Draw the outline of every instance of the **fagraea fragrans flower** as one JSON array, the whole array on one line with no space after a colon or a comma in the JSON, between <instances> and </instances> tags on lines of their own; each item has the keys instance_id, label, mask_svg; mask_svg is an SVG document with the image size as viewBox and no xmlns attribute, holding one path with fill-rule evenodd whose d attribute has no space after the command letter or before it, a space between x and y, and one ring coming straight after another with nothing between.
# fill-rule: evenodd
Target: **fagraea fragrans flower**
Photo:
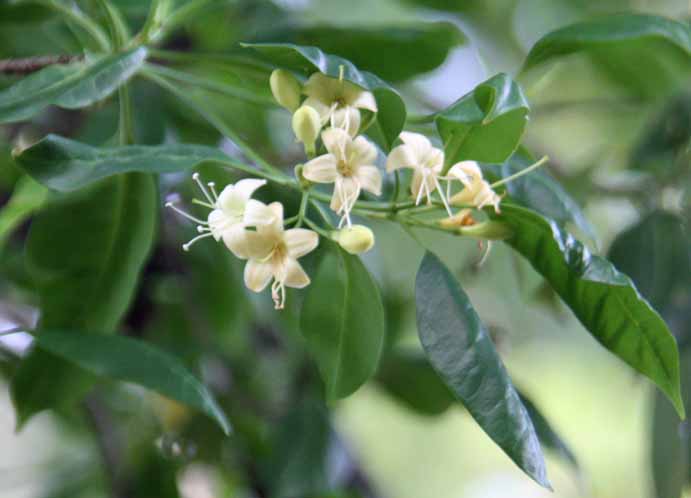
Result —
<instances>
[{"instance_id":1,"label":"fagraea fragrans flower","mask_svg":"<svg viewBox=\"0 0 691 498\"><path fill-rule=\"evenodd\" d=\"M310 283L310 279L297 260L315 249L318 244L318 235L313 231L301 228L296 228L284 230L283 213L283 205L277 202L273 202L268 207L274 214L272 223L257 226L256 236L249 239L246 245L248 262L245 267L244 274L245 286L255 292L262 292L273 278L271 289L272 296L276 309L283 309L285 302L285 287L302 289Z\"/></svg>"},{"instance_id":2,"label":"fagraea fragrans flower","mask_svg":"<svg viewBox=\"0 0 691 498\"><path fill-rule=\"evenodd\" d=\"M449 201L453 205L470 205L478 209L482 209L486 206L490 205L494 207L495 212L500 213L499 205L501 201L501 197L493 190L491 186L483 177L482 172L478 165L475 161L462 161L452 166L448 173L447 180L451 181L456 180L460 181L463 186L462 190L451 197Z\"/></svg>"},{"instance_id":3,"label":"fagraea fragrans flower","mask_svg":"<svg viewBox=\"0 0 691 498\"><path fill-rule=\"evenodd\" d=\"M323 125L327 124L334 128L340 128L345 130L354 138L360 130L361 120L360 109L365 109L374 113L378 110L375 98L372 93L344 79L344 69L342 65L340 75L338 79L327 76L321 73L315 73L311 75L304 85L302 91L307 97L303 104L317 110Z\"/></svg>"},{"instance_id":4,"label":"fagraea fragrans flower","mask_svg":"<svg viewBox=\"0 0 691 498\"><path fill-rule=\"evenodd\" d=\"M328 128L321 135L322 141L328 153L313 159L304 165L302 173L305 178L316 183L334 183L334 189L330 205L331 209L342 216L340 226L344 225L351 226L350 212L363 189L375 195L381 195L382 180L380 172L374 164L377 156L376 147L362 136L352 139L348 133L338 128Z\"/></svg>"},{"instance_id":5,"label":"fagraea fragrans flower","mask_svg":"<svg viewBox=\"0 0 691 498\"><path fill-rule=\"evenodd\" d=\"M425 195L428 204L432 203L432 194L436 189L449 215L451 213L439 181L444 165L444 152L432 145L428 138L421 134L409 132L402 132L399 136L403 143L392 150L388 157L386 167L388 173L401 168L409 168L414 170L411 185L411 192L415 199L417 206Z\"/></svg>"}]
</instances>

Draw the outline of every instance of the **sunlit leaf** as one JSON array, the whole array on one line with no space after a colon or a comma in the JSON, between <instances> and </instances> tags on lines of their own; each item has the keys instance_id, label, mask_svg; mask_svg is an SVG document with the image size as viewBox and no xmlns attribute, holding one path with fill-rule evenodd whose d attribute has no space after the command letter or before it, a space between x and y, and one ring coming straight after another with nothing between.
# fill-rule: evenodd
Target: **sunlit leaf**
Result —
<instances>
[{"instance_id":1,"label":"sunlit leaf","mask_svg":"<svg viewBox=\"0 0 691 498\"><path fill-rule=\"evenodd\" d=\"M376 283L358 257L347 254L333 243L321 242L327 245L312 282L307 290L301 316L301 328L309 349L315 359L326 386L327 397L331 400L345 397L354 392L375 373L380 359L385 333L384 310L379 290Z\"/></svg>"},{"instance_id":2,"label":"sunlit leaf","mask_svg":"<svg viewBox=\"0 0 691 498\"><path fill-rule=\"evenodd\" d=\"M680 416L685 414L680 393L679 360L676 342L663 320L640 294L630 279L618 271L608 260L592 254L579 242L555 222L527 209L503 203L502 214L497 217L514 229L514 235L505 241L526 258L537 271L544 277L590 333L604 346L636 370L651 379L673 402Z\"/></svg>"},{"instance_id":3,"label":"sunlit leaf","mask_svg":"<svg viewBox=\"0 0 691 498\"><path fill-rule=\"evenodd\" d=\"M431 364L481 427L522 470L542 486L549 488L544 459L533 423L514 386L489 336L467 296L453 275L435 255L427 252L418 271L415 294L419 337Z\"/></svg>"}]
</instances>

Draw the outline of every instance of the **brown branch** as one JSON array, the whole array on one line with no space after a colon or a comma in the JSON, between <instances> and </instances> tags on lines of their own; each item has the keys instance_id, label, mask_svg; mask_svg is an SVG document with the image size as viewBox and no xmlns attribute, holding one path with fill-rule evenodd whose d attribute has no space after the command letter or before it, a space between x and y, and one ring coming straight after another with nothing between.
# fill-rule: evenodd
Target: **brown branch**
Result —
<instances>
[{"instance_id":1,"label":"brown branch","mask_svg":"<svg viewBox=\"0 0 691 498\"><path fill-rule=\"evenodd\" d=\"M51 55L47 56L38 56L25 58L9 59L0 60L0 74L19 75L24 75L32 73L51 65L60 64L68 64L77 61L82 60L84 56L78 55Z\"/></svg>"}]
</instances>

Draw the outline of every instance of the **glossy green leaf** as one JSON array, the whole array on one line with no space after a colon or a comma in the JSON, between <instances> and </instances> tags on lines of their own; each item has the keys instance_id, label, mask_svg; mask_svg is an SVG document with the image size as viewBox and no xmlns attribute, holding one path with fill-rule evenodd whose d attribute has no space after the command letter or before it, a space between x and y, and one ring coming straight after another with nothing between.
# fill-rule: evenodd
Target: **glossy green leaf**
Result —
<instances>
[{"instance_id":1,"label":"glossy green leaf","mask_svg":"<svg viewBox=\"0 0 691 498\"><path fill-rule=\"evenodd\" d=\"M634 89L643 96L667 92L670 87L683 83L691 70L691 28L689 24L658 16L639 14L621 14L573 24L548 33L533 46L524 63L523 70L527 70L549 60L579 52L588 53L616 81Z\"/></svg>"},{"instance_id":2,"label":"glossy green leaf","mask_svg":"<svg viewBox=\"0 0 691 498\"><path fill-rule=\"evenodd\" d=\"M444 413L455 401L455 397L426 359L419 355L399 353L395 353L385 356L376 378L379 384L390 394L409 408L423 415L438 415Z\"/></svg>"},{"instance_id":3,"label":"glossy green leaf","mask_svg":"<svg viewBox=\"0 0 691 498\"><path fill-rule=\"evenodd\" d=\"M184 365L179 359L143 341L115 335L107 335L70 330L48 329L38 331L36 338L37 346L41 349L66 360L97 376L137 384L157 392L169 398L204 412L217 422L227 435L232 429L225 415L208 390Z\"/></svg>"},{"instance_id":4,"label":"glossy green leaf","mask_svg":"<svg viewBox=\"0 0 691 498\"><path fill-rule=\"evenodd\" d=\"M197 145L175 144L147 146L95 147L72 140L50 134L36 144L26 149L14 159L27 174L51 189L66 192L79 189L100 179L123 173L136 171L157 174L189 170L204 161L226 161L230 158L218 148Z\"/></svg>"},{"instance_id":5,"label":"glossy green leaf","mask_svg":"<svg viewBox=\"0 0 691 498\"><path fill-rule=\"evenodd\" d=\"M523 471L544 487L550 488L540 444L533 423L514 386L489 336L467 296L453 275L435 255L427 252L418 271L415 288L418 332L423 347L431 364L481 427Z\"/></svg>"},{"instance_id":6,"label":"glossy green leaf","mask_svg":"<svg viewBox=\"0 0 691 498\"><path fill-rule=\"evenodd\" d=\"M606 348L658 385L674 404L682 418L684 411L680 393L679 359L676 342L663 320L641 295L628 277L620 272L607 260L593 254L555 222L527 209L503 203L501 215L492 215L514 229L514 235L505 242L525 257L538 272L544 277L590 333Z\"/></svg>"},{"instance_id":7,"label":"glossy green leaf","mask_svg":"<svg viewBox=\"0 0 691 498\"><path fill-rule=\"evenodd\" d=\"M36 210L43 204L47 193L44 187L27 177L23 177L17 183L11 198L0 210L0 249L13 229L14 229L24 221Z\"/></svg>"},{"instance_id":8,"label":"glossy green leaf","mask_svg":"<svg viewBox=\"0 0 691 498\"><path fill-rule=\"evenodd\" d=\"M390 150L394 142L402 130L406 120L406 110L404 102L396 91L374 74L365 71L361 71L350 61L338 56L326 54L316 47L302 46L290 44L263 44L246 44L242 45L255 49L265 59L276 66L291 70L302 75L307 76L316 72L320 72L334 78L339 78L342 66L344 79L372 92L377 102L378 111L375 123L366 131L384 150Z\"/></svg>"},{"instance_id":9,"label":"glossy green leaf","mask_svg":"<svg viewBox=\"0 0 691 498\"><path fill-rule=\"evenodd\" d=\"M363 70L374 72L384 79L395 82L405 80L422 73L430 71L441 65L452 48L465 42L465 38L455 25L447 22L421 23L408 26L398 26L356 27L323 25L293 28L275 31L258 38L264 42L289 42L304 46L318 46L324 51L347 59Z\"/></svg>"},{"instance_id":10,"label":"glossy green leaf","mask_svg":"<svg viewBox=\"0 0 691 498\"><path fill-rule=\"evenodd\" d=\"M661 211L656 211L648 215L636 225L618 235L610 248L608 257L616 267L631 278L642 295L658 309L663 310L669 303L676 289L688 288L691 284L691 254L689 254L689 237L683 227L683 221L679 216Z\"/></svg>"},{"instance_id":11,"label":"glossy green leaf","mask_svg":"<svg viewBox=\"0 0 691 498\"><path fill-rule=\"evenodd\" d=\"M138 71L143 65L147 54L145 48L141 47L131 51L67 65L53 65L23 79L14 85L0 92L0 123L19 121L32 118L50 104L69 109L77 109L91 105L109 96Z\"/></svg>"},{"instance_id":12,"label":"glossy green leaf","mask_svg":"<svg viewBox=\"0 0 691 498\"><path fill-rule=\"evenodd\" d=\"M444 145L446 168L461 160L472 160L491 163L502 163L517 149L525 129L529 107L525 97L519 85L506 74L501 73L480 84L472 91L435 116L435 123Z\"/></svg>"},{"instance_id":13,"label":"glossy green leaf","mask_svg":"<svg viewBox=\"0 0 691 498\"><path fill-rule=\"evenodd\" d=\"M359 258L348 254L331 242L321 242L326 246L312 282L307 289L301 315L301 328L309 349L315 359L325 384L328 399L333 400L345 397L354 392L374 374L378 366L385 335L384 308L378 286Z\"/></svg>"},{"instance_id":14,"label":"glossy green leaf","mask_svg":"<svg viewBox=\"0 0 691 498\"><path fill-rule=\"evenodd\" d=\"M41 316L39 327L45 329L60 329L113 332L127 309L134 294L140 271L147 258L153 241L157 208L157 195L153 179L148 175L133 173L109 179L74 193L57 195L48 202L32 222L26 246L26 264L40 299ZM64 360L37 347L23 359L10 387L20 426L38 411L71 402L85 392L92 383L81 371Z\"/></svg>"},{"instance_id":15,"label":"glossy green leaf","mask_svg":"<svg viewBox=\"0 0 691 498\"><path fill-rule=\"evenodd\" d=\"M506 190L512 201L538 212L562 224L572 223L586 236L593 241L597 238L593 227L587 219L578 204L560 184L544 168L513 180L506 185ZM500 165L487 165L482 168L493 182L510 176L535 163L534 158L524 149L520 148L507 161Z\"/></svg>"},{"instance_id":16,"label":"glossy green leaf","mask_svg":"<svg viewBox=\"0 0 691 498\"><path fill-rule=\"evenodd\" d=\"M560 435L556 432L547 419L533 402L528 398L523 393L519 392L519 396L529 415L532 421L539 439L543 447L551 450L556 454L572 465L577 469L579 468L578 462L574 454Z\"/></svg>"}]
</instances>

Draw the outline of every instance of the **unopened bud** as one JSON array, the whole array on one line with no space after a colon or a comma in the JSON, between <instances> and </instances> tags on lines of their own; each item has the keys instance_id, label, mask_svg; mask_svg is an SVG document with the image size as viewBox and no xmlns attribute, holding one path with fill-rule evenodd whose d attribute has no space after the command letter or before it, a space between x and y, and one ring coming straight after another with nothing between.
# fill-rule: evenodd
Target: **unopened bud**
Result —
<instances>
[{"instance_id":1,"label":"unopened bud","mask_svg":"<svg viewBox=\"0 0 691 498\"><path fill-rule=\"evenodd\" d=\"M351 254L360 254L368 251L375 245L375 238L372 230L365 226L361 225L354 225L351 227L342 229L332 233L332 239L338 243L342 248Z\"/></svg>"},{"instance_id":2,"label":"unopened bud","mask_svg":"<svg viewBox=\"0 0 691 498\"><path fill-rule=\"evenodd\" d=\"M301 86L298 80L288 71L282 69L278 69L273 71L270 77L270 86L274 99L283 107L293 112L300 106Z\"/></svg>"},{"instance_id":3,"label":"unopened bud","mask_svg":"<svg viewBox=\"0 0 691 498\"><path fill-rule=\"evenodd\" d=\"M305 147L309 154L313 154L315 149L315 144L321 129L321 120L317 111L313 107L303 105L293 114L292 123L293 130L299 142L304 143Z\"/></svg>"}]
</instances>

